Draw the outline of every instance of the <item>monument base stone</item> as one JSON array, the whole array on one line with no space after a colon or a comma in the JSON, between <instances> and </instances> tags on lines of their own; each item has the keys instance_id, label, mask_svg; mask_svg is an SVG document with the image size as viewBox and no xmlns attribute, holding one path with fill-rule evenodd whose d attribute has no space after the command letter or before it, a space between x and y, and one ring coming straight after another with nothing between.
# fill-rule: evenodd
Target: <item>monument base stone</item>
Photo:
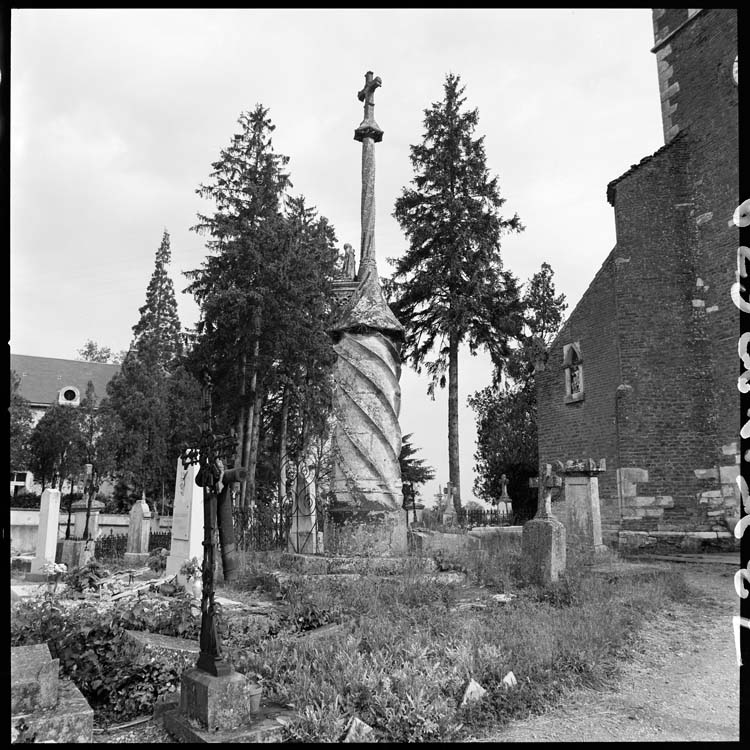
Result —
<instances>
[{"instance_id":1,"label":"monument base stone","mask_svg":"<svg viewBox=\"0 0 750 750\"><path fill-rule=\"evenodd\" d=\"M281 706L260 706L261 687L242 674L234 671L227 675L218 677L196 668L190 668L182 674L179 707L163 712L164 727L173 737L183 742L212 743L236 743L281 741L285 723L292 718L292 713L284 710Z\"/></svg>"},{"instance_id":2,"label":"monument base stone","mask_svg":"<svg viewBox=\"0 0 750 750\"><path fill-rule=\"evenodd\" d=\"M561 573L565 571L566 561L566 552L565 529L564 525L552 516L545 518L535 518L529 521L523 526L522 537L522 559L524 567L533 581L538 584L547 585L558 580Z\"/></svg>"},{"instance_id":3,"label":"monument base stone","mask_svg":"<svg viewBox=\"0 0 750 750\"><path fill-rule=\"evenodd\" d=\"M326 554L339 555L363 555L379 557L399 556L408 554L407 532L408 528L405 511L363 511L340 507L330 509L328 522L325 527L324 542Z\"/></svg>"},{"instance_id":4,"label":"monument base stone","mask_svg":"<svg viewBox=\"0 0 750 750\"><path fill-rule=\"evenodd\" d=\"M261 707L250 725L245 725L233 730L225 730L209 731L186 717L177 709L165 712L163 716L164 727L177 741L184 743L259 743L282 742L285 725L294 718L293 713L279 705L271 704Z\"/></svg>"},{"instance_id":5,"label":"monument base stone","mask_svg":"<svg viewBox=\"0 0 750 750\"><path fill-rule=\"evenodd\" d=\"M95 545L93 539L83 540L73 540L65 539L62 546L60 562L64 563L67 567L68 571L85 565L90 559L94 558L94 551Z\"/></svg>"},{"instance_id":6,"label":"monument base stone","mask_svg":"<svg viewBox=\"0 0 750 750\"><path fill-rule=\"evenodd\" d=\"M126 565L133 566L140 566L145 565L148 560L151 554L147 552L142 553L126 552L124 555L124 561Z\"/></svg>"},{"instance_id":7,"label":"monument base stone","mask_svg":"<svg viewBox=\"0 0 750 750\"><path fill-rule=\"evenodd\" d=\"M204 727L210 731L234 729L253 720L251 716L259 710L261 691L260 686L248 680L243 674L233 671L224 676L215 676L196 668L185 670L182 676L181 685L180 711L185 716L196 720Z\"/></svg>"}]
</instances>

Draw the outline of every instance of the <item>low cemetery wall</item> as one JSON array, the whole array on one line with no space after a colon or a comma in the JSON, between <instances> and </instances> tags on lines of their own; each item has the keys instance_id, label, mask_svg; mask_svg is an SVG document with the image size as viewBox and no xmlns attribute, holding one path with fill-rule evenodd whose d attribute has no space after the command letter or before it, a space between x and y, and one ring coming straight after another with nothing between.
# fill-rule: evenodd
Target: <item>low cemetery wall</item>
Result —
<instances>
[{"instance_id":1,"label":"low cemetery wall","mask_svg":"<svg viewBox=\"0 0 750 750\"><path fill-rule=\"evenodd\" d=\"M31 509L10 509L10 517L11 549L13 554L35 554L37 541L40 511ZM120 535L127 535L128 531L129 517L125 514L99 514L99 536ZM163 532L170 531L172 526L172 516L154 517L152 524L152 532ZM67 525L67 512L60 511L58 527L58 539L64 539ZM71 529L75 526L71 518Z\"/></svg>"}]
</instances>

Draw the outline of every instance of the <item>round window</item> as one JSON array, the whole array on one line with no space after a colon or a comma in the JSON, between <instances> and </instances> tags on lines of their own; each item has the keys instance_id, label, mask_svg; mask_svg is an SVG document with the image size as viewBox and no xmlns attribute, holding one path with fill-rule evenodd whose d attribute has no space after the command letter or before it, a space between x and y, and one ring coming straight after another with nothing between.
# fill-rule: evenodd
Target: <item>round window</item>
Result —
<instances>
[{"instance_id":1,"label":"round window","mask_svg":"<svg viewBox=\"0 0 750 750\"><path fill-rule=\"evenodd\" d=\"M63 398L67 401L75 401L77 397L77 394L75 390L69 388L64 390L63 394Z\"/></svg>"}]
</instances>

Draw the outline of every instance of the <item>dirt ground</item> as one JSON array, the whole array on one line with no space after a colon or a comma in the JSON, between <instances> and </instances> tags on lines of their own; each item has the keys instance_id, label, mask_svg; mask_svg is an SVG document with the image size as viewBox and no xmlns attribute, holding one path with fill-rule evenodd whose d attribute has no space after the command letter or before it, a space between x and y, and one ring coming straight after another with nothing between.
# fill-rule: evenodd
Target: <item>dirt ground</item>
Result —
<instances>
[{"instance_id":1,"label":"dirt ground","mask_svg":"<svg viewBox=\"0 0 750 750\"><path fill-rule=\"evenodd\" d=\"M617 689L604 691L579 690L563 705L545 714L512 723L506 728L478 741L510 742L643 741L739 741L739 668L736 661L732 616L739 613L739 601L733 585L734 568L729 565L672 563L672 568L685 574L687 582L702 594L695 601L679 603L646 624L638 640L636 658L625 663Z\"/></svg>"}]
</instances>

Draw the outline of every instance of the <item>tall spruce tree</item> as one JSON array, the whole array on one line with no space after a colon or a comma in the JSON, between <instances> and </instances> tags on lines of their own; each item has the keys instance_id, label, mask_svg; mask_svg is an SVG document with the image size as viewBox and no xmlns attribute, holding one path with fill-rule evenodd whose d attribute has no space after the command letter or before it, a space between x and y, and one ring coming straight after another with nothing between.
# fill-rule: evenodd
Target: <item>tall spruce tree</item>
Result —
<instances>
[{"instance_id":1,"label":"tall spruce tree","mask_svg":"<svg viewBox=\"0 0 750 750\"><path fill-rule=\"evenodd\" d=\"M536 494L529 490L528 479L538 473L537 404L534 371L547 360L549 346L560 327L566 306L564 294L556 295L553 279L554 272L549 264L543 263L540 270L527 283L522 300L524 308L524 326L523 333L505 361L503 368L496 368L492 384L470 396L468 402L476 414L477 436L475 495L487 501L496 504L502 493L501 476L505 474L508 480L508 491L512 499L517 520L529 519L536 510Z\"/></svg>"},{"instance_id":2,"label":"tall spruce tree","mask_svg":"<svg viewBox=\"0 0 750 750\"><path fill-rule=\"evenodd\" d=\"M98 452L100 464L118 482L125 508L129 499L138 498L144 491L150 501L164 496L173 481L175 461L185 443L195 444L200 422L200 399L198 382L185 369L173 282L166 272L171 258L169 233L165 229L160 247L156 253L155 266L146 293L146 302L139 310L139 320L133 327L134 338L130 350L123 358L120 371L107 383L107 394L100 406L100 421L103 433L100 439Z\"/></svg>"},{"instance_id":3,"label":"tall spruce tree","mask_svg":"<svg viewBox=\"0 0 750 750\"><path fill-rule=\"evenodd\" d=\"M252 457L263 398L263 383L258 380L261 363L261 338L264 326L270 322L266 312L267 303L273 297L279 268L280 237L283 233L282 196L291 183L284 169L290 158L275 152L272 141L274 126L266 108L259 104L252 111L241 113L238 122L241 128L213 165L210 182L200 185L196 192L215 203L214 214L199 214L194 231L207 237L206 245L210 253L200 268L184 273L191 282L187 289L200 305L201 317L197 327L198 341L194 355L195 361L207 366L217 375L216 402L226 427L233 427L239 442L237 457L249 473L241 484L241 503L246 510L250 507L255 468Z\"/></svg>"},{"instance_id":4,"label":"tall spruce tree","mask_svg":"<svg viewBox=\"0 0 750 750\"><path fill-rule=\"evenodd\" d=\"M498 211L505 201L500 196L497 177L491 177L487 168L483 137L473 137L478 123L478 109L462 110L465 101L459 75L448 74L444 84L444 99L425 110L423 142L411 147L410 157L415 174L411 187L405 187L395 205L394 215L409 240L409 248L401 258L389 261L396 267L387 289L395 313L406 328L405 356L419 373L424 365L431 379L428 391L434 398L435 386L445 387L447 370L448 407L449 479L454 489L454 503L461 508L458 421L458 362L460 345L467 342L473 355L480 346L487 349L495 362L501 362L508 352L508 341L519 332L520 314L517 280L501 266L500 239L503 233L523 230L519 217L504 220Z\"/></svg>"},{"instance_id":5,"label":"tall spruce tree","mask_svg":"<svg viewBox=\"0 0 750 750\"><path fill-rule=\"evenodd\" d=\"M169 234L165 228L161 244L156 253L154 270L147 289L145 304L139 309L140 319L133 328L134 337L131 348L137 350L142 357L149 355L168 370L173 361L182 351L179 320L173 283L167 272L171 257Z\"/></svg>"}]
</instances>

